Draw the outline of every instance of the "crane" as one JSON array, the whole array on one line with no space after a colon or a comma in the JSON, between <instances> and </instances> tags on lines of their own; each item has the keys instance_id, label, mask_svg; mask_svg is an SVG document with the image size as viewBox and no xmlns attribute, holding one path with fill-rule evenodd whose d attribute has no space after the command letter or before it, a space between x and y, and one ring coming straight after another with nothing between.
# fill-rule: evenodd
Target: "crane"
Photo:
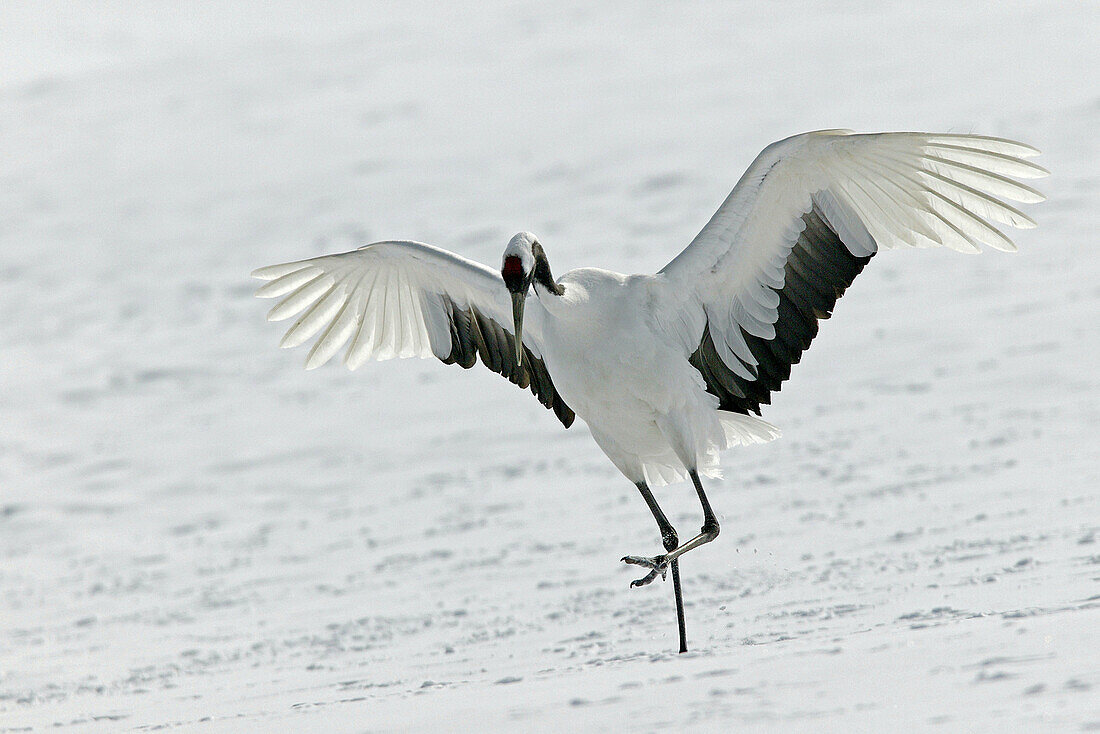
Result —
<instances>
[{"instance_id":1,"label":"crane","mask_svg":"<svg viewBox=\"0 0 1100 734\"><path fill-rule=\"evenodd\" d=\"M271 322L297 317L280 342L290 348L317 337L306 359L307 370L323 365L346 346L343 363L353 370L372 358L431 357L470 369L477 361L533 394L567 429L579 415L606 456L635 485L655 519L665 553L654 556L628 555L621 560L646 571L631 587L645 586L672 573L680 652L688 650L679 564L681 556L717 538L721 529L701 479L719 474L719 452L731 447L777 439L779 430L759 417L772 392L779 390L846 288L880 249L939 246L976 254L982 245L1010 253L1017 248L993 223L1028 229L1036 223L1008 202L1042 202L1044 195L1017 180L1042 177L1049 172L1028 160L1039 153L1034 147L1002 138L963 134L895 133L857 134L847 130L824 130L792 136L764 148L701 232L658 273L626 275L597 268L579 268L554 279L542 242L528 231L513 236L505 248L500 271L430 245L411 241L380 241L351 251L258 268L252 275L265 281L255 296L281 299L267 314ZM687 479L693 484L704 515L699 532L683 543L650 488Z\"/></svg>"}]
</instances>

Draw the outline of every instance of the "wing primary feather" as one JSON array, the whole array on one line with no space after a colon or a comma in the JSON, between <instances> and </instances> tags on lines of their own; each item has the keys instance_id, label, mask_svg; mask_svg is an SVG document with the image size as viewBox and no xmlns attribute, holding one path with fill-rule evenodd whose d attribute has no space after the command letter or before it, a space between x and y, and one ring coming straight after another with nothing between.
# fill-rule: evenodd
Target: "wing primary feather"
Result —
<instances>
[{"instance_id":1,"label":"wing primary feather","mask_svg":"<svg viewBox=\"0 0 1100 734\"><path fill-rule=\"evenodd\" d=\"M950 178L986 191L991 194L1000 196L1024 203L1034 203L1045 198L1040 192L1024 184L1000 174L962 162L939 156L925 154L922 158L934 164L924 169L939 172L938 168L951 169Z\"/></svg>"},{"instance_id":2,"label":"wing primary feather","mask_svg":"<svg viewBox=\"0 0 1100 734\"><path fill-rule=\"evenodd\" d=\"M369 359L384 360L390 357L383 352L386 328L386 311L392 274L388 268L380 268L379 275L372 288L368 299L365 320L369 322L369 329L366 333L369 338L362 346L364 360Z\"/></svg>"},{"instance_id":3,"label":"wing primary feather","mask_svg":"<svg viewBox=\"0 0 1100 734\"><path fill-rule=\"evenodd\" d=\"M372 357L377 360L387 360L396 357L395 349L397 342L397 311L399 296L395 281L400 275L394 268L387 268L384 272L384 286L381 290L378 312L378 324L372 348Z\"/></svg>"},{"instance_id":4,"label":"wing primary feather","mask_svg":"<svg viewBox=\"0 0 1100 734\"><path fill-rule=\"evenodd\" d=\"M386 322L386 300L389 290L389 270L379 266L378 274L371 287L371 291L366 300L366 308L363 318L363 334L366 338L359 344L360 353L359 358L361 363L367 360L380 360L389 359L382 351L382 343L385 338Z\"/></svg>"},{"instance_id":5,"label":"wing primary feather","mask_svg":"<svg viewBox=\"0 0 1100 734\"><path fill-rule=\"evenodd\" d=\"M904 219L889 211L886 202L889 198L883 201L871 195L863 185L863 177L857 175L848 177L848 182L852 188L846 188L845 193L865 209L873 208L877 210L877 217L872 211L865 211L866 218L878 225L878 235L875 242L880 238L888 239L887 246L893 246L895 240L904 245L909 244L898 232L905 232L908 228L904 223Z\"/></svg>"},{"instance_id":6,"label":"wing primary feather","mask_svg":"<svg viewBox=\"0 0 1100 734\"><path fill-rule=\"evenodd\" d=\"M944 206L954 213L952 220L968 233L972 237L993 248L1007 252L1014 252L1018 250L1013 242L999 230L969 210L934 189L929 189L930 193Z\"/></svg>"},{"instance_id":7,"label":"wing primary feather","mask_svg":"<svg viewBox=\"0 0 1100 734\"><path fill-rule=\"evenodd\" d=\"M980 215L1001 223L1018 228L1032 228L1037 225L1031 218L1013 207L998 200L989 195L930 170L913 168L892 159L881 163L897 177L905 179L924 195L932 197L944 196L950 193L954 195L954 201L965 207L973 210ZM928 181L917 178L918 174L923 175ZM941 191L938 187L943 186L947 191ZM905 168L900 170L894 163Z\"/></svg>"},{"instance_id":8,"label":"wing primary feather","mask_svg":"<svg viewBox=\"0 0 1100 734\"><path fill-rule=\"evenodd\" d=\"M856 168L864 172L866 180L880 191L882 195L893 202L903 219L905 227L915 234L925 238L936 244L942 244L938 239L938 235L921 219L918 212L924 210L924 203L919 200L916 195L891 178L876 171L863 159L853 158L852 163ZM911 208L908 208L885 190L889 187L908 202ZM913 242L914 245L919 246L918 242Z\"/></svg>"},{"instance_id":9,"label":"wing primary feather","mask_svg":"<svg viewBox=\"0 0 1100 734\"><path fill-rule=\"evenodd\" d=\"M370 271L370 284L367 288L362 285L366 280L367 274L363 275L362 279L355 289L356 299L354 304L357 323L357 327L344 356L344 365L351 370L355 370L369 358L373 336L373 314L371 310L370 299L379 278L378 271Z\"/></svg>"},{"instance_id":10,"label":"wing primary feather","mask_svg":"<svg viewBox=\"0 0 1100 734\"><path fill-rule=\"evenodd\" d=\"M318 368L330 360L346 342L358 325L355 313L355 306L352 298L348 298L307 355L306 364L306 369L310 370Z\"/></svg>"},{"instance_id":11,"label":"wing primary feather","mask_svg":"<svg viewBox=\"0 0 1100 734\"><path fill-rule=\"evenodd\" d=\"M1036 156L1041 153L1038 149L1026 144L1003 138L977 135L941 133L943 134L921 134L922 141L932 144L941 143L974 149L1010 155L1016 158L1027 158Z\"/></svg>"},{"instance_id":12,"label":"wing primary feather","mask_svg":"<svg viewBox=\"0 0 1100 734\"><path fill-rule=\"evenodd\" d=\"M324 271L318 268L305 265L304 266L264 284L255 291L254 296L258 298L273 298L285 295L303 286L321 276Z\"/></svg>"},{"instance_id":13,"label":"wing primary feather","mask_svg":"<svg viewBox=\"0 0 1100 734\"><path fill-rule=\"evenodd\" d=\"M438 294L425 289L420 294L420 306L427 328L429 345L433 355L442 360L448 357L452 348L450 319L442 297Z\"/></svg>"},{"instance_id":14,"label":"wing primary feather","mask_svg":"<svg viewBox=\"0 0 1100 734\"><path fill-rule=\"evenodd\" d=\"M413 326L414 341L413 348L413 356L420 357L426 357L432 354L430 343L428 314L424 311L422 295L424 289L410 279L408 282L409 296L411 307L411 322Z\"/></svg>"},{"instance_id":15,"label":"wing primary feather","mask_svg":"<svg viewBox=\"0 0 1100 734\"><path fill-rule=\"evenodd\" d=\"M347 300L347 292L341 283L337 283L328 294L306 310L286 333L280 343L280 348L291 348L300 345L319 332L343 306Z\"/></svg>"},{"instance_id":16,"label":"wing primary feather","mask_svg":"<svg viewBox=\"0 0 1100 734\"><path fill-rule=\"evenodd\" d=\"M921 170L919 173L944 185L951 193L956 193L959 197L958 203L980 210L981 214L1002 223L1021 229L1031 229L1038 225L1033 219L1017 209L967 185L951 179L931 170ZM938 193L942 193L931 184L927 187Z\"/></svg>"},{"instance_id":17,"label":"wing primary feather","mask_svg":"<svg viewBox=\"0 0 1100 734\"><path fill-rule=\"evenodd\" d=\"M414 296L411 283L407 273L403 273L398 282L399 297L397 317L400 327L397 353L398 357L405 358L417 356L421 353L419 315L416 309Z\"/></svg>"},{"instance_id":18,"label":"wing primary feather","mask_svg":"<svg viewBox=\"0 0 1100 734\"><path fill-rule=\"evenodd\" d=\"M962 163L972 165L988 172L1019 178L1041 178L1049 175L1049 171L1041 166L1012 156L990 151L977 150L956 145L933 143L928 143L925 148L936 152L939 156Z\"/></svg>"},{"instance_id":19,"label":"wing primary feather","mask_svg":"<svg viewBox=\"0 0 1100 734\"><path fill-rule=\"evenodd\" d=\"M943 242L944 246L964 254L975 254L980 253L981 249L972 237L946 215L934 206L928 208L935 219L948 229L940 231L948 236Z\"/></svg>"},{"instance_id":20,"label":"wing primary feather","mask_svg":"<svg viewBox=\"0 0 1100 734\"><path fill-rule=\"evenodd\" d=\"M993 196L1000 196L1010 200L1026 203L1036 203L1046 199L1041 193L1034 189L1011 179L970 165L928 154L905 153L900 151L895 154L883 153L881 157L888 157L921 173L928 174L935 174L937 178L972 187ZM902 159L896 158L897 154L901 155ZM913 160L907 162L905 156ZM920 165L913 165L914 161Z\"/></svg>"},{"instance_id":21,"label":"wing primary feather","mask_svg":"<svg viewBox=\"0 0 1100 734\"><path fill-rule=\"evenodd\" d=\"M335 287L331 276L324 274L310 281L288 295L274 307L270 310L267 316L268 321L276 322L292 317L316 301L329 293L331 289Z\"/></svg>"},{"instance_id":22,"label":"wing primary feather","mask_svg":"<svg viewBox=\"0 0 1100 734\"><path fill-rule=\"evenodd\" d=\"M297 261L293 262L279 264L258 268L252 271L250 275L251 277L264 280L274 280L305 268L310 267L309 261Z\"/></svg>"}]
</instances>

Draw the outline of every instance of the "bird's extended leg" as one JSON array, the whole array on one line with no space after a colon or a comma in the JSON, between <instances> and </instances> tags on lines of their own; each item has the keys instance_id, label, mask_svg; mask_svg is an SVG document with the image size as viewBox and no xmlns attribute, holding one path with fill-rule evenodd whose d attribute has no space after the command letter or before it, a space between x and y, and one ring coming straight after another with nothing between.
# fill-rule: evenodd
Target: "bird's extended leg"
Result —
<instances>
[{"instance_id":1,"label":"bird's extended leg","mask_svg":"<svg viewBox=\"0 0 1100 734\"><path fill-rule=\"evenodd\" d=\"M675 530L657 503L651 491L644 481L636 484L655 519L662 536L662 541L666 552L670 552L678 547L678 537ZM669 565L672 571L679 637L679 653L687 652L686 639L686 627L678 562L674 558ZM659 572L664 579L665 570L653 569L645 578L636 580L631 583L631 587L641 586L650 583ZM627 562L634 557L629 556L622 559Z\"/></svg>"},{"instance_id":2,"label":"bird's extended leg","mask_svg":"<svg viewBox=\"0 0 1100 734\"><path fill-rule=\"evenodd\" d=\"M633 583L640 585L649 584L659 573L663 579L670 565L674 567L678 558L685 553L713 540L719 535L720 527L703 489L700 479L696 470L691 470L689 474L693 482L703 509L704 519L700 533L692 539L661 556L651 558L636 556L629 556L622 558L624 562L636 565L641 565L651 569L649 575Z\"/></svg>"}]
</instances>

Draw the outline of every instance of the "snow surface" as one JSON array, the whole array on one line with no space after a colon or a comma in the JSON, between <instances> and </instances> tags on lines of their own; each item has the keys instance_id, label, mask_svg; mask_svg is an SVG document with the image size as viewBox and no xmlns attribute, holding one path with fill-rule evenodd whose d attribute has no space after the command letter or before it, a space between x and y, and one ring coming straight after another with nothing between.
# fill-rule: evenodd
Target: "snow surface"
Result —
<instances>
[{"instance_id":1,"label":"snow surface","mask_svg":"<svg viewBox=\"0 0 1100 734\"><path fill-rule=\"evenodd\" d=\"M1100 328L1100 142L1100 5L1077 2L846 2L832 3L594 3L342 4L263 3L225 10L222 3L3 3L0 14L0 732L153 730L244 731L554 730L1065 731L1100 730ZM972 132L1017 138L1042 148L1049 202L1029 209L1041 228L1015 235L1021 253L885 252L856 282L765 417L785 430L781 441L724 455L725 480L710 484L723 536L683 561L691 653L678 657L670 584L631 589L620 555L660 551L650 513L579 425L567 432L530 397L481 367L467 372L428 359L303 372L304 350L282 352L247 273L255 267L399 236L433 242L492 264L512 232L538 232L557 272L590 263L626 272L658 269L701 227L760 148L793 132L831 127ZM657 494L683 535L700 521L694 492L680 484Z\"/></svg>"}]
</instances>

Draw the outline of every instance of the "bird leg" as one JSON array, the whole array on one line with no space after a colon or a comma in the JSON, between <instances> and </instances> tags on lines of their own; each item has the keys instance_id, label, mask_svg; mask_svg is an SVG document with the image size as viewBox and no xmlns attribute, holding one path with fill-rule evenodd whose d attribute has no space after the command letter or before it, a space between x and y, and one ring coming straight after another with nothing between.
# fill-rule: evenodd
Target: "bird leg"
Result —
<instances>
[{"instance_id":1,"label":"bird leg","mask_svg":"<svg viewBox=\"0 0 1100 734\"><path fill-rule=\"evenodd\" d=\"M655 557L628 556L621 559L627 563L644 566L652 569L651 573L631 585L645 585L654 580L659 573L663 579L670 564L687 552L712 541L719 535L720 527L703 489L700 478L695 470L691 470L689 474L695 486L704 514L704 521L699 534L682 545L671 549L666 545L667 554ZM647 487L643 492L643 496L649 493L648 503L653 499ZM656 504L652 502L651 511ZM658 518L659 525L663 522ZM661 512L659 508L655 512Z\"/></svg>"},{"instance_id":2,"label":"bird leg","mask_svg":"<svg viewBox=\"0 0 1100 734\"><path fill-rule=\"evenodd\" d=\"M631 586L642 586L650 583L659 575L664 579L668 569L672 568L677 594L678 607L681 602L679 588L678 557L687 552L712 541L719 535L720 527L703 489L697 470L690 470L689 474L696 489L704 514L704 520L700 533L682 545L670 549L666 541L666 554L654 557L626 556L621 560L629 564L638 565L652 569L646 576L633 582ZM638 484L653 511L656 504L647 488L643 488L644 484ZM663 513L658 517L659 507L654 513L660 527L662 523ZM682 634L681 635L681 652L687 651Z\"/></svg>"},{"instance_id":3,"label":"bird leg","mask_svg":"<svg viewBox=\"0 0 1100 734\"><path fill-rule=\"evenodd\" d=\"M653 581L659 572L663 580L669 566L671 566L677 615L680 653L686 652L686 629L678 561L673 559L668 563L664 564L659 571L655 566L646 577L631 582L631 588L645 585ZM659 526L665 551L671 552L678 547L678 535L657 503L651 491L644 481L636 484ZM654 559L645 559L635 556L626 556L622 560L628 563L636 563L640 560L650 561Z\"/></svg>"}]
</instances>

